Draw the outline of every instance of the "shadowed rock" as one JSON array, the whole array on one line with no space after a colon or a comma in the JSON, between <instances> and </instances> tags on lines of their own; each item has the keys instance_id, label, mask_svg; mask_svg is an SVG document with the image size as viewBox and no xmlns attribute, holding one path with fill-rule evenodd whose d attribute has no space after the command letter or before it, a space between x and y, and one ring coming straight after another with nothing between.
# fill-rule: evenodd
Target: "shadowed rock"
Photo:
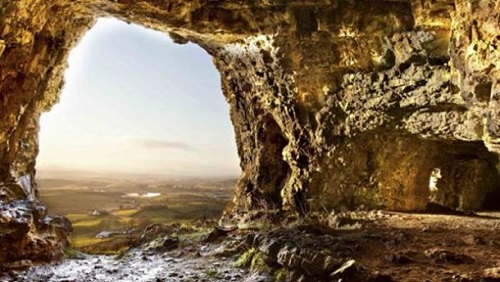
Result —
<instances>
[{"instance_id":1,"label":"shadowed rock","mask_svg":"<svg viewBox=\"0 0 500 282\"><path fill-rule=\"evenodd\" d=\"M433 171L440 168L441 176L435 185L438 190L432 198L442 206L467 210L498 204L500 179L497 167L500 150L500 62L498 18L500 9L498 1L434 0L368 1L364 0L270 1L211 1L197 0L175 1L116 1L100 0L78 1L0 1L0 184L1 206L9 210L15 200L36 200L35 159L38 152L38 134L40 113L48 110L58 101L68 53L98 16L111 16L167 32L177 43L194 42L211 54L220 73L225 98L229 104L241 164L242 174L235 192L233 213L253 209L294 209L304 214L309 211L342 207L380 207L393 210L424 211L429 200L429 180ZM9 247L18 259L47 257L43 252L24 252L28 244L59 247L58 238L54 242L34 240L44 232L65 233L36 226L37 219L29 219L27 241ZM19 231L8 232L19 238L27 231L24 223L18 223ZM12 257L5 252L0 252L0 263ZM35 214L32 208L26 215Z\"/></svg>"}]
</instances>

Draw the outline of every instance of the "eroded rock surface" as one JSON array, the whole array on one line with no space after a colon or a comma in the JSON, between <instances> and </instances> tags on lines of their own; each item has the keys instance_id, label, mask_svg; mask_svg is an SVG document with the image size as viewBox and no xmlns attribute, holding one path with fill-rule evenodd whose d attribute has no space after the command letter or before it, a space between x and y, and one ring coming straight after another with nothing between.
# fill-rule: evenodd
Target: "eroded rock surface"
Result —
<instances>
[{"instance_id":1,"label":"eroded rock surface","mask_svg":"<svg viewBox=\"0 0 500 282\"><path fill-rule=\"evenodd\" d=\"M379 0L324 0L304 1L296 0L222 1L200 0L173 1L163 0L132 1L118 0L54 1L25 0L15 1L1 0L0 6L0 187L3 197L1 206L8 210L16 200L27 200L26 206L36 205L35 161L38 149L37 138L39 116L58 100L68 53L98 16L111 16L163 31L179 43L194 42L206 49L213 57L220 74L225 97L229 105L243 172L234 197L234 211L261 208L293 208L302 212L319 208L367 206L399 210L423 210L429 200L429 180L433 171L440 170L434 201L453 208L474 209L495 205L500 197L498 158L500 151L500 2L492 0ZM21 241L37 246L43 244L29 233L58 238L54 230L42 231L33 220ZM43 257L42 252L25 254L29 258ZM35 218L36 210L29 209L24 212ZM2 217L0 224L7 226L8 218ZM6 259L2 253L0 262Z\"/></svg>"},{"instance_id":2,"label":"eroded rock surface","mask_svg":"<svg viewBox=\"0 0 500 282\"><path fill-rule=\"evenodd\" d=\"M183 258L177 258L161 254L144 256L138 251L132 251L124 259L115 259L110 256L90 256L76 260L67 260L58 264L35 267L27 271L0 276L0 281L11 281L30 282L34 281L47 282L70 281L101 281L105 282L124 281L150 282L155 281L161 282L166 281L179 282L186 281L230 281L263 282L272 281L266 274L250 273L245 270L235 268L230 261L223 261L207 257L193 259Z\"/></svg>"},{"instance_id":3,"label":"eroded rock surface","mask_svg":"<svg viewBox=\"0 0 500 282\"><path fill-rule=\"evenodd\" d=\"M271 230L247 231L244 254L238 256L237 265L243 265L251 269L272 272L277 281L417 281L421 280L438 281L495 281L498 276L498 264L495 259L499 257L499 237L497 232L500 221L497 213L470 216L418 214L376 211L362 212L332 213L328 216L323 213L287 222L281 219L282 225ZM272 216L268 215L268 220L273 221Z\"/></svg>"},{"instance_id":4,"label":"eroded rock surface","mask_svg":"<svg viewBox=\"0 0 500 282\"><path fill-rule=\"evenodd\" d=\"M15 261L25 261L28 265L32 264L30 260L43 261L48 261L60 259L62 255L61 249L69 244L67 238L72 230L71 223L64 217L47 215L47 211L46 207L36 201L22 200L16 200L7 202L0 201L0 251L2 255L0 257L0 272L2 272L4 267L9 268L16 268L18 264Z\"/></svg>"}]
</instances>

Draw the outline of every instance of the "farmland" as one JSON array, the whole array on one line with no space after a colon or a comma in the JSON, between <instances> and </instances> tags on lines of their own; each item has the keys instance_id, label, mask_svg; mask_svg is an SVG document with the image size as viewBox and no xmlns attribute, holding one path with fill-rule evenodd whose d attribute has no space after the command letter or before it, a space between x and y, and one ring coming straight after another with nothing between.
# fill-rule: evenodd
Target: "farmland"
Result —
<instances>
[{"instance_id":1,"label":"farmland","mask_svg":"<svg viewBox=\"0 0 500 282\"><path fill-rule=\"evenodd\" d=\"M42 174L37 180L41 201L48 206L50 212L65 216L72 222L74 230L71 239L73 248L92 253L116 253L128 247L130 241L137 237L142 229L153 223L163 223L189 226L194 220L198 222L215 219L219 217L230 200L236 180L229 178L188 178L184 177L164 178L140 176L79 175L64 173Z\"/></svg>"}]
</instances>

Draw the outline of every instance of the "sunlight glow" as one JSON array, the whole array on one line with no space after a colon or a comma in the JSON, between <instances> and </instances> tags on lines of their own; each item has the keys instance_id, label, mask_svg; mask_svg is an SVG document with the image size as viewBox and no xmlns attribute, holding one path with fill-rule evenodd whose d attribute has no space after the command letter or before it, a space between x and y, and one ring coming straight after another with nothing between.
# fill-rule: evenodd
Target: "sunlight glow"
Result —
<instances>
[{"instance_id":1,"label":"sunlight glow","mask_svg":"<svg viewBox=\"0 0 500 282\"><path fill-rule=\"evenodd\" d=\"M61 169L95 171L113 171L171 175L230 176L238 175L239 170L233 130L228 113L228 107L221 92L219 76L210 56L201 48L195 44L175 45L166 34L122 22L115 19L102 18L85 35L79 44L70 54L69 67L65 74L65 84L60 102L48 113L41 116L40 153L36 163L39 169Z\"/></svg>"}]
</instances>

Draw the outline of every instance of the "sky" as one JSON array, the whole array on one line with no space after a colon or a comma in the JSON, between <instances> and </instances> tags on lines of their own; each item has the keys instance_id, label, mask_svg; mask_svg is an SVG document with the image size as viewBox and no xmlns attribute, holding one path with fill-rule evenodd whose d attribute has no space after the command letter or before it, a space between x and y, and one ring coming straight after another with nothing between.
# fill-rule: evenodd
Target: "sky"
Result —
<instances>
[{"instance_id":1,"label":"sky","mask_svg":"<svg viewBox=\"0 0 500 282\"><path fill-rule=\"evenodd\" d=\"M65 83L59 103L54 106L51 111L42 115L39 139L40 151L37 161L38 169L54 169L95 171L102 172L108 171L190 176L236 176L240 171L233 130L229 115L229 108L222 94L219 75L209 54L200 47L193 44L179 45L173 43L167 34L108 18L101 18L84 36L70 54L65 75Z\"/></svg>"}]
</instances>

